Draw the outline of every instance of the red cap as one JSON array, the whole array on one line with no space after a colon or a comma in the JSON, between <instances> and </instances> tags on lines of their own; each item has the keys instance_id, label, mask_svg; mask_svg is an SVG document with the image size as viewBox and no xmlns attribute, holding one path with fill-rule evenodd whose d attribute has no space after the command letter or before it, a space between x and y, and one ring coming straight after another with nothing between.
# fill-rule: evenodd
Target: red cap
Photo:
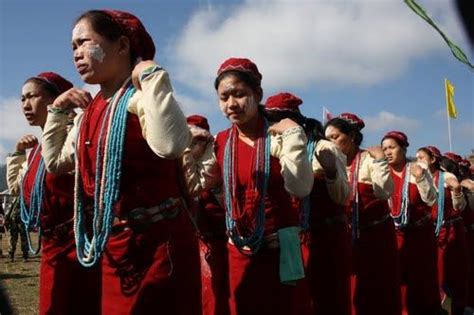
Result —
<instances>
[{"instance_id":1,"label":"red cap","mask_svg":"<svg viewBox=\"0 0 474 315\"><path fill-rule=\"evenodd\" d=\"M222 63L218 70L217 75L218 76L225 72L230 71L237 71L246 73L252 77L257 81L259 85L261 84L262 76L257 67L255 63L250 60L246 58L229 58Z\"/></svg>"},{"instance_id":2,"label":"red cap","mask_svg":"<svg viewBox=\"0 0 474 315\"><path fill-rule=\"evenodd\" d=\"M73 84L58 74L53 72L43 72L34 77L35 78L43 81L51 85L61 94L66 91L73 87Z\"/></svg>"},{"instance_id":3,"label":"red cap","mask_svg":"<svg viewBox=\"0 0 474 315\"><path fill-rule=\"evenodd\" d=\"M461 166L466 168L470 168L471 166L471 165L470 161L466 159L462 159L462 161L458 164Z\"/></svg>"},{"instance_id":4,"label":"red cap","mask_svg":"<svg viewBox=\"0 0 474 315\"><path fill-rule=\"evenodd\" d=\"M462 162L463 158L457 154L452 152L446 152L448 153L444 153L444 157L446 157L451 160L457 164L460 164L458 163Z\"/></svg>"},{"instance_id":5,"label":"red cap","mask_svg":"<svg viewBox=\"0 0 474 315\"><path fill-rule=\"evenodd\" d=\"M382 139L382 143L386 138L391 138L396 140L400 145L404 147L408 147L409 145L407 135L400 131L391 131L387 133L386 133Z\"/></svg>"},{"instance_id":6,"label":"red cap","mask_svg":"<svg viewBox=\"0 0 474 315\"><path fill-rule=\"evenodd\" d=\"M360 131L361 130L365 127L365 122L356 115L351 113L341 113L339 116L339 118L344 120L346 121L353 126L357 127Z\"/></svg>"},{"instance_id":7,"label":"red cap","mask_svg":"<svg viewBox=\"0 0 474 315\"><path fill-rule=\"evenodd\" d=\"M188 125L193 125L199 127L208 131L210 131L210 127L208 123L208 121L205 117L198 115L192 115L187 117L187 121Z\"/></svg>"},{"instance_id":8,"label":"red cap","mask_svg":"<svg viewBox=\"0 0 474 315\"><path fill-rule=\"evenodd\" d=\"M153 41L151 37L139 19L135 16L127 12L116 10L101 10L113 19L122 29L124 33L128 38L130 42L131 50L135 53L137 57L141 57L143 61L144 60L153 60L155 53L155 46Z\"/></svg>"},{"instance_id":9,"label":"red cap","mask_svg":"<svg viewBox=\"0 0 474 315\"><path fill-rule=\"evenodd\" d=\"M434 146L427 146L425 147L429 152L430 150L430 152L434 157L439 158L442 156L440 150Z\"/></svg>"},{"instance_id":10,"label":"red cap","mask_svg":"<svg viewBox=\"0 0 474 315\"><path fill-rule=\"evenodd\" d=\"M268 110L282 111L284 110L288 111L299 112L299 106L304 102L300 98L290 93L281 93L268 97L264 107Z\"/></svg>"}]
</instances>

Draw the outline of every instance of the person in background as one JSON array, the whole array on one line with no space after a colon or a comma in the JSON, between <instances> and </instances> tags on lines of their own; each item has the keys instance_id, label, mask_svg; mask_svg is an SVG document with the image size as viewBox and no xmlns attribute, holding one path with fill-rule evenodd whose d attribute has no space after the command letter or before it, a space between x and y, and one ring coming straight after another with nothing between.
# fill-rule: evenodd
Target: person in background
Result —
<instances>
[{"instance_id":1,"label":"person in background","mask_svg":"<svg viewBox=\"0 0 474 315\"><path fill-rule=\"evenodd\" d=\"M402 300L403 310L408 312L408 315L421 314L437 314L440 310L440 297L438 289L437 244L431 210L437 199L437 193L427 165L423 163L407 160L408 137L401 131L392 131L385 134L381 142L384 154L389 164L394 185L393 193L389 201L392 217L396 226L400 264L402 291Z\"/></svg>"},{"instance_id":2,"label":"person in background","mask_svg":"<svg viewBox=\"0 0 474 315\"><path fill-rule=\"evenodd\" d=\"M432 213L438 245L438 278L441 297L450 299L450 304L451 314L456 315L463 315L467 303L468 267L468 249L466 239L465 228L463 222L462 213L465 209L466 205L466 201L460 184L457 178L459 174L457 165L451 165L449 173L443 165L450 161L443 161L448 158L441 156L441 152L435 146L427 146L419 149L416 154L417 161L428 165L430 172L433 177L434 183L438 193L438 199L432 208Z\"/></svg>"},{"instance_id":3,"label":"person in background","mask_svg":"<svg viewBox=\"0 0 474 315\"><path fill-rule=\"evenodd\" d=\"M363 140L362 130L365 126L365 122L353 113L343 113L328 122L325 127L326 137L337 145L347 157L346 171L352 191L347 206L347 210L351 217L351 226L353 250L353 301L356 315L384 314L397 315L401 314L401 305L399 263L395 230L390 213L388 201L392 194L394 187L389 165L381 147L376 145L363 150L360 146Z\"/></svg>"},{"instance_id":4,"label":"person in background","mask_svg":"<svg viewBox=\"0 0 474 315\"><path fill-rule=\"evenodd\" d=\"M46 172L41 154L42 149L35 136L28 134L18 140L14 151L7 159L7 181L10 193L19 195L19 203L21 222L26 234L33 230L37 230L39 237L39 246L36 250L27 237L27 250L37 253L41 250L39 297L39 314L100 314L100 268L86 270L77 262L73 231L73 203L74 177L70 174L57 175L52 173ZM51 72L43 72L26 80L22 87L21 99L23 112L29 125L43 129L47 118L47 106L52 103L62 93L72 88L72 84L57 73ZM85 298L89 303L84 303Z\"/></svg>"}]
</instances>

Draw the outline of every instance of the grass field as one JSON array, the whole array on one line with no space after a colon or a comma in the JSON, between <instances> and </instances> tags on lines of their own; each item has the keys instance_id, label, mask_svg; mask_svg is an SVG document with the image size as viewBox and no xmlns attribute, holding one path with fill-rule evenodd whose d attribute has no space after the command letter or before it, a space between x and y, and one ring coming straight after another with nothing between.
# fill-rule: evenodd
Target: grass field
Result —
<instances>
[{"instance_id":1,"label":"grass field","mask_svg":"<svg viewBox=\"0 0 474 315\"><path fill-rule=\"evenodd\" d=\"M10 259L6 257L8 249L8 243L4 234L3 240L1 245L3 250L4 257L0 259L0 281L7 291L12 305L16 314L38 314L38 294L39 278L38 274L40 257L30 258L27 262L23 262L22 254L20 248L20 243L17 244L17 250L15 258L15 262L10 262Z\"/></svg>"}]
</instances>

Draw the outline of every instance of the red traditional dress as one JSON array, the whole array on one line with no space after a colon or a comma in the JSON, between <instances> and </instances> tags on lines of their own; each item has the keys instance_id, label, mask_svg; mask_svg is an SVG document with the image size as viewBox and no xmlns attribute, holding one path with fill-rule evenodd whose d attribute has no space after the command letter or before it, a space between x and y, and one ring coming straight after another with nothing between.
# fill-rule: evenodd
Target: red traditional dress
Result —
<instances>
[{"instance_id":1,"label":"red traditional dress","mask_svg":"<svg viewBox=\"0 0 474 315\"><path fill-rule=\"evenodd\" d=\"M270 171L267 192L264 198L264 208L265 218L263 243L259 251L253 254L245 248L238 249L233 243L228 244L230 292L230 306L231 314L307 314L309 307L309 301L303 300L299 294L299 287L301 280L296 281L296 285L282 284L280 280L280 251L277 233L279 229L299 225L299 209L292 200L290 193L301 197L309 193L311 186L311 171L305 148L306 138L301 127L297 127L289 129L281 136L272 137L271 146ZM256 148L242 140L237 136L235 141L236 181L236 199L233 203L239 205L234 207L232 215L241 234L245 235L254 229L256 219L258 194L255 189L254 179L256 170L254 167L256 154ZM224 152L231 129L218 133L216 140L216 154L218 163L222 171L224 167Z\"/></svg>"},{"instance_id":2,"label":"red traditional dress","mask_svg":"<svg viewBox=\"0 0 474 315\"><path fill-rule=\"evenodd\" d=\"M470 308L474 309L474 192L464 189L464 193L466 200L466 208L462 213L463 221L466 231L466 235L469 257L469 263L468 270L469 268L468 287L468 299L467 304Z\"/></svg>"},{"instance_id":3,"label":"red traditional dress","mask_svg":"<svg viewBox=\"0 0 474 315\"><path fill-rule=\"evenodd\" d=\"M399 253L402 288L402 305L409 315L416 314L435 314L440 308L440 300L438 288L437 265L437 246L431 214L431 207L436 200L436 191L432 183L432 179L427 170L419 181L411 174L407 174L411 165L406 162L401 178L392 171L392 177L394 184L394 191L391 199L391 214L396 222L406 217L406 221L398 225L397 232L398 249ZM407 192L404 192L405 182L408 178ZM404 209L402 201L407 203ZM403 197L404 193L408 195Z\"/></svg>"},{"instance_id":4,"label":"red traditional dress","mask_svg":"<svg viewBox=\"0 0 474 315\"><path fill-rule=\"evenodd\" d=\"M353 246L353 269L355 276L354 296L353 296L356 315L375 315L379 314L394 315L401 314L400 278L399 273L399 262L394 224L390 216L390 209L387 201L391 196L393 189L393 184L387 160L374 160L367 151L359 151L356 155L351 164L347 167L348 177L354 190L349 205L349 211L356 211L357 213L352 212L352 216L357 216L357 223L352 228L356 234Z\"/></svg>"},{"instance_id":5,"label":"red traditional dress","mask_svg":"<svg viewBox=\"0 0 474 315\"><path fill-rule=\"evenodd\" d=\"M39 274L40 278L39 289L39 314L100 314L101 296L100 286L101 282L100 270L99 266L88 269L81 266L77 260L73 229L73 189L74 179L71 174L58 175L46 172L44 182L44 192L40 220L42 253ZM7 174L10 191L14 194L18 193L21 183L25 203L28 208L36 176L41 159L41 150L40 146L34 146L25 164L25 155L14 156L7 158ZM27 169L24 177L19 174Z\"/></svg>"},{"instance_id":6,"label":"red traditional dress","mask_svg":"<svg viewBox=\"0 0 474 315\"><path fill-rule=\"evenodd\" d=\"M140 78L142 90L135 93L127 105L128 113L124 147L119 200L114 207L115 221L102 258L103 275L102 280L102 314L201 314L199 264L199 251L195 231L184 203L178 179L182 175L180 162L177 158L181 155L190 138L185 119L174 98L167 73L157 66L143 73ZM93 204L96 170L96 156L101 126L109 102L99 94L84 113L79 134L78 153L79 167L82 177L83 203L89 206ZM57 170L67 169L72 166L74 138L60 141L65 127L65 115L58 113L49 117L44 133L45 159L49 168ZM136 213L141 207L145 212L145 223L136 219ZM148 214L153 207L160 209L157 215ZM77 125L71 131L72 135L77 132ZM166 205L173 204L170 212ZM82 121L80 116L76 121Z\"/></svg>"},{"instance_id":7,"label":"red traditional dress","mask_svg":"<svg viewBox=\"0 0 474 315\"><path fill-rule=\"evenodd\" d=\"M209 189L203 192L200 196L198 203L197 222L201 236L200 244L201 264L202 299L203 315L225 315L230 313L229 304L229 291L228 254L227 247L228 239L226 234L225 217L225 211L216 198L221 198L221 195L216 196L214 191Z\"/></svg>"},{"instance_id":8,"label":"red traditional dress","mask_svg":"<svg viewBox=\"0 0 474 315\"><path fill-rule=\"evenodd\" d=\"M444 198L443 215L439 219L441 224L439 233L437 237L438 243L438 276L440 293L452 298L451 307L453 315L464 314L464 309L467 305L468 265L469 256L465 230L461 213L467 204L463 194L454 194L449 188L445 181L444 183ZM440 215L438 202L432 208L433 219L435 223ZM440 171L436 171L433 175L435 184L438 190ZM452 173L444 172L445 179L449 177L456 178Z\"/></svg>"},{"instance_id":9,"label":"red traditional dress","mask_svg":"<svg viewBox=\"0 0 474 315\"><path fill-rule=\"evenodd\" d=\"M313 308L313 314L350 314L351 310L350 285L351 263L351 249L350 236L347 217L345 210L345 205L349 192L349 187L345 170L346 158L334 144L326 140L319 140L313 152L312 165L314 177L314 183L310 198L311 205L309 231L303 243L303 250L305 254L305 261L307 276ZM335 179L326 179L324 170L315 156L322 150L329 150L336 158L336 164L337 174Z\"/></svg>"}]
</instances>

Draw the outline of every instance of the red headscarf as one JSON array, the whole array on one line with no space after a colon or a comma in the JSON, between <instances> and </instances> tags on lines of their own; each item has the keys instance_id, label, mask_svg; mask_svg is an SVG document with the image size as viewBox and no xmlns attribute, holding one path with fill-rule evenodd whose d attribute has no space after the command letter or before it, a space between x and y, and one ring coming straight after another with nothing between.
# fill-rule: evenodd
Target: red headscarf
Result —
<instances>
[{"instance_id":1,"label":"red headscarf","mask_svg":"<svg viewBox=\"0 0 474 315\"><path fill-rule=\"evenodd\" d=\"M341 113L339 116L339 118L344 120L347 121L350 125L354 126L360 130L362 130L365 126L365 122L356 115L351 113Z\"/></svg>"},{"instance_id":2,"label":"red headscarf","mask_svg":"<svg viewBox=\"0 0 474 315\"><path fill-rule=\"evenodd\" d=\"M32 78L35 78L45 82L52 86L61 94L66 91L73 87L73 84L58 74L53 72L43 72Z\"/></svg>"},{"instance_id":3,"label":"red headscarf","mask_svg":"<svg viewBox=\"0 0 474 315\"><path fill-rule=\"evenodd\" d=\"M218 76L225 72L230 71L236 71L243 72L251 76L258 84L260 87L262 76L257 67L255 63L250 60L246 58L229 58L222 63L218 70L217 75Z\"/></svg>"},{"instance_id":4,"label":"red headscarf","mask_svg":"<svg viewBox=\"0 0 474 315\"><path fill-rule=\"evenodd\" d=\"M123 31L125 36L129 38L131 50L139 57L143 60L153 60L155 53L155 46L153 41L151 37L139 19L135 16L127 12L116 10L102 10L102 12L106 13L109 17L119 25Z\"/></svg>"},{"instance_id":5,"label":"red headscarf","mask_svg":"<svg viewBox=\"0 0 474 315\"><path fill-rule=\"evenodd\" d=\"M441 157L441 153L439 149L434 146L427 146L425 147L435 158L439 158Z\"/></svg>"},{"instance_id":6,"label":"red headscarf","mask_svg":"<svg viewBox=\"0 0 474 315\"><path fill-rule=\"evenodd\" d=\"M390 138L391 138L395 140L403 147L408 147L409 145L407 136L402 132L400 131L391 131L387 133L386 133L382 139L382 143L385 139Z\"/></svg>"},{"instance_id":7,"label":"red headscarf","mask_svg":"<svg viewBox=\"0 0 474 315\"><path fill-rule=\"evenodd\" d=\"M192 115L187 117L187 124L189 125L193 125L199 127L208 131L210 131L210 127L208 123L208 121L205 117L198 115Z\"/></svg>"},{"instance_id":8,"label":"red headscarf","mask_svg":"<svg viewBox=\"0 0 474 315\"><path fill-rule=\"evenodd\" d=\"M284 110L288 111L299 112L299 106L304 102L300 98L290 93L281 93L268 97L264 107L268 110L282 111Z\"/></svg>"},{"instance_id":9,"label":"red headscarf","mask_svg":"<svg viewBox=\"0 0 474 315\"><path fill-rule=\"evenodd\" d=\"M448 153L444 153L444 156L451 160L457 164L461 163L463 159L462 157L455 153L451 152L446 152Z\"/></svg>"}]
</instances>

